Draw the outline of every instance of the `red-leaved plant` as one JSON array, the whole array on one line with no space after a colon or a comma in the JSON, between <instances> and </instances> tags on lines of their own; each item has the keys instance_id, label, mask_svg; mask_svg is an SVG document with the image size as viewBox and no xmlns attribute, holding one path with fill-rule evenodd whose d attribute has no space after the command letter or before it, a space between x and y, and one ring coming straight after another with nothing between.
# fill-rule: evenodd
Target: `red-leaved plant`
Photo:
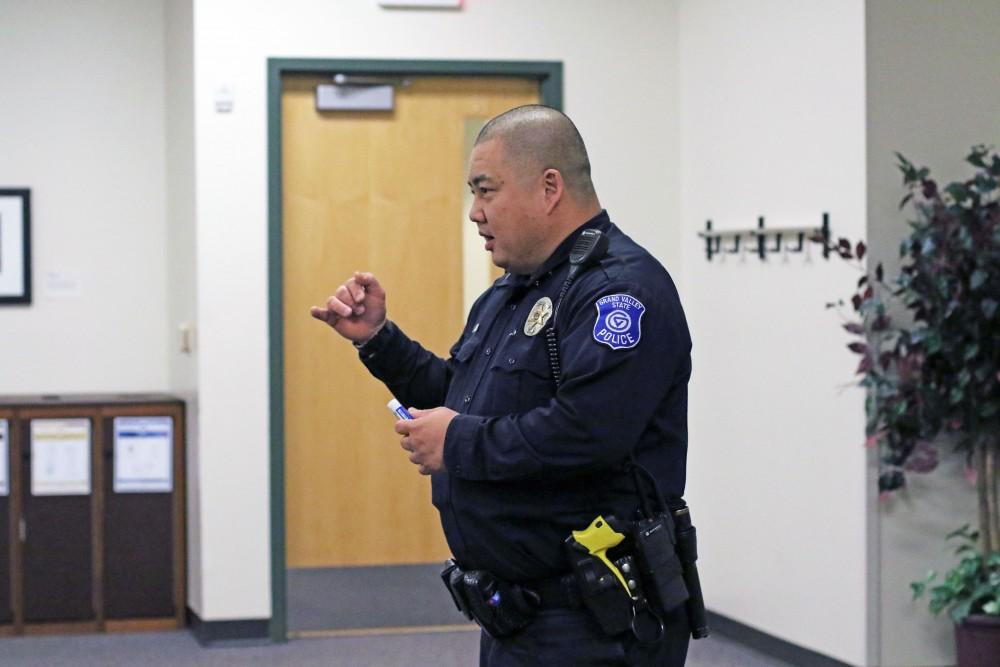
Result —
<instances>
[{"instance_id":1,"label":"red-leaved plant","mask_svg":"<svg viewBox=\"0 0 1000 667\"><path fill-rule=\"evenodd\" d=\"M856 263L863 273L849 302L860 319L846 323L843 328L858 338L847 346L860 357L857 371L866 390L867 444L880 448L879 490L885 495L905 486L907 473L929 473L937 467L942 434L965 457L969 476L978 489L979 531L966 534L979 544L986 579L995 578L993 597L982 602L961 600L964 612L1000 614L1000 505L998 501L997 459L1000 454L1000 218L1000 157L994 149L977 145L965 160L975 169L970 179L939 187L926 168L919 168L897 153L906 193L899 208L910 207L917 215L900 247L902 265L897 276L887 280L881 262L870 273L865 265L866 245L841 238L830 249L846 260ZM828 306L847 306L843 301Z\"/></svg>"}]
</instances>

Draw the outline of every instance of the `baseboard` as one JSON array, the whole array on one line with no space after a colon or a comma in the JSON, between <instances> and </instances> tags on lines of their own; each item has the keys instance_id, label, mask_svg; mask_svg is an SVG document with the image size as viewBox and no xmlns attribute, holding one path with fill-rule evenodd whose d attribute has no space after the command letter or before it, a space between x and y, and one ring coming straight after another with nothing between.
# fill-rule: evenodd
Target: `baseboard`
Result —
<instances>
[{"instance_id":1,"label":"baseboard","mask_svg":"<svg viewBox=\"0 0 1000 667\"><path fill-rule=\"evenodd\" d=\"M708 621L711 632L716 633L776 659L801 667L852 667L848 664L778 638L717 613L707 611Z\"/></svg>"},{"instance_id":2,"label":"baseboard","mask_svg":"<svg viewBox=\"0 0 1000 667\"><path fill-rule=\"evenodd\" d=\"M197 641L204 647L212 648L260 645L270 643L270 619L249 619L218 621L204 621L191 609L187 608L188 623Z\"/></svg>"}]
</instances>

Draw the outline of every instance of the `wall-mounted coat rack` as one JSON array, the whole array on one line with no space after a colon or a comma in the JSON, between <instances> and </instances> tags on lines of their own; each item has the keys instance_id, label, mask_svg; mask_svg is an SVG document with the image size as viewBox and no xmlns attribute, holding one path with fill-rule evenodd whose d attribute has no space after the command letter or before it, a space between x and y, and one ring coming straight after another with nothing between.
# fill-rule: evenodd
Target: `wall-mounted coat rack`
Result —
<instances>
[{"instance_id":1,"label":"wall-mounted coat rack","mask_svg":"<svg viewBox=\"0 0 1000 667\"><path fill-rule=\"evenodd\" d=\"M795 253L802 252L806 241L823 240L823 258L829 259L830 230L828 213L823 213L821 227L800 227L766 228L764 216L758 217L757 228L730 230L712 230L712 220L706 220L705 232L699 232L699 237L705 238L707 259L711 260L715 254L736 254L742 252L755 252L761 260L766 260L767 254L780 252ZM728 242L723 246L724 239Z\"/></svg>"}]
</instances>

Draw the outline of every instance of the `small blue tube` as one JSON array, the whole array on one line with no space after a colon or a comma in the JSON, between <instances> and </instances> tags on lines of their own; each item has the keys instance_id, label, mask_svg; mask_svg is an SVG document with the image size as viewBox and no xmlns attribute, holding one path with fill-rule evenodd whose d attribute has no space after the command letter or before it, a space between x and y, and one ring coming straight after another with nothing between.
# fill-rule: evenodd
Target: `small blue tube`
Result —
<instances>
[{"instance_id":1,"label":"small blue tube","mask_svg":"<svg viewBox=\"0 0 1000 667\"><path fill-rule=\"evenodd\" d=\"M400 419L409 420L413 419L412 415L407 411L397 399L394 398L387 403L388 409Z\"/></svg>"}]
</instances>

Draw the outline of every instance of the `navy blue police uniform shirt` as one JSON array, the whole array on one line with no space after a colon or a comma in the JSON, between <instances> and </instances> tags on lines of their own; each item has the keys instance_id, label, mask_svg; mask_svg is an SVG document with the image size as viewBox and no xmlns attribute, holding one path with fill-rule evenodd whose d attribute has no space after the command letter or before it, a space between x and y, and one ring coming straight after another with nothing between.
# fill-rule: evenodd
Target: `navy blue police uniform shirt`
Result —
<instances>
[{"instance_id":1,"label":"navy blue police uniform shirt","mask_svg":"<svg viewBox=\"0 0 1000 667\"><path fill-rule=\"evenodd\" d=\"M427 351L391 322L359 352L363 363L405 405L425 409L443 405L459 413L448 426L444 448L445 471L432 475L432 498L454 557L465 569L484 569L511 582L528 582L564 574L570 569L562 544L571 531L585 528L599 514L632 519L640 503L631 476L622 468L630 452L657 479L664 496L679 498L684 492L687 440L687 386L690 373L690 336L677 291L666 270L649 253L620 231L603 211L573 232L532 276L505 274L475 302L461 337L444 360ZM558 391L552 380L544 330L527 336L525 324L537 302L547 296L554 306L569 269L569 252L580 233L589 227L601 230L609 239L609 249L599 264L579 274L556 312L562 374Z\"/></svg>"}]
</instances>

